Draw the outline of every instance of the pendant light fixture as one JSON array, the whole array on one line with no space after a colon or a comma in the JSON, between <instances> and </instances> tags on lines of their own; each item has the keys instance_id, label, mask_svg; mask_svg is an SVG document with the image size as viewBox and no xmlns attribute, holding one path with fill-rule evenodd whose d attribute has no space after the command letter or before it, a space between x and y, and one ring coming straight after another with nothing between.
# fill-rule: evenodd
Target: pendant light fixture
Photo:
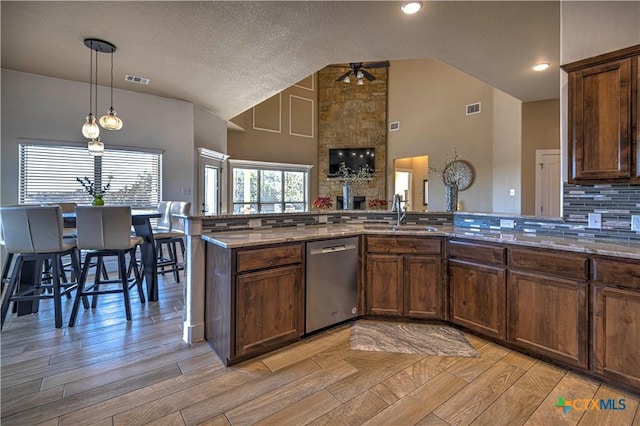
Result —
<instances>
[{"instance_id":1,"label":"pendant light fixture","mask_svg":"<svg viewBox=\"0 0 640 426\"><path fill-rule=\"evenodd\" d=\"M108 130L119 130L123 127L123 123L121 119L117 115L115 110L113 107L113 54L116 50L116 46L111 45L111 71L110 94L110 107L107 114L102 116L99 121L100 125L104 128Z\"/></svg>"},{"instance_id":2,"label":"pendant light fixture","mask_svg":"<svg viewBox=\"0 0 640 426\"><path fill-rule=\"evenodd\" d=\"M88 151L90 155L95 157L98 156L102 156L104 152L104 144L101 140L100 137L98 137L88 142Z\"/></svg>"},{"instance_id":3,"label":"pendant light fixture","mask_svg":"<svg viewBox=\"0 0 640 426\"><path fill-rule=\"evenodd\" d=\"M93 45L93 39L86 39L84 42L86 46L90 48L90 109L89 114L85 118L85 122L82 127L82 133L85 138L93 140L99 136L99 128L96 122L96 119L92 112L93 104ZM96 55L96 61L97 59L97 53Z\"/></svg>"}]
</instances>

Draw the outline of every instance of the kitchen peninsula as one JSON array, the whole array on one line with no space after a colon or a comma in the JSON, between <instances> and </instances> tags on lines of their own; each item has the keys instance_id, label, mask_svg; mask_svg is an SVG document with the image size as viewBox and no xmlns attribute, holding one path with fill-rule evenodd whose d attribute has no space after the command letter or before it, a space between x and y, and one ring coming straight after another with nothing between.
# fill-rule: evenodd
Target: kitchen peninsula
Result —
<instances>
[{"instance_id":1,"label":"kitchen peninsula","mask_svg":"<svg viewBox=\"0 0 640 426\"><path fill-rule=\"evenodd\" d=\"M274 215L250 217L188 217L188 254L189 258L185 340L194 341L206 338L225 363L239 362L304 337L304 244L309 241L356 236L360 239L360 267L358 316L437 320L446 321L501 344L638 392L640 388L640 276L640 242L631 233L626 240L605 238L558 219L467 213L436 213L410 214L400 231L390 227L394 217L388 212L330 212L321 214ZM261 304L276 303L267 310L250 306L256 295L246 298L238 292L238 284L247 278L261 280L266 278L286 290L277 293L270 290L258 296ZM247 333L261 327L273 334Z\"/></svg>"}]
</instances>

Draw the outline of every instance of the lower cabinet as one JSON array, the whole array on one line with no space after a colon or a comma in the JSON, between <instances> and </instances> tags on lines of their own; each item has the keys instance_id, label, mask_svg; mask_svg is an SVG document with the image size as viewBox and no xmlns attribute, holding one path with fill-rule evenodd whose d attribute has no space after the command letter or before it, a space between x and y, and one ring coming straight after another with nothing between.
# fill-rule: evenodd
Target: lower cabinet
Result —
<instances>
[{"instance_id":1,"label":"lower cabinet","mask_svg":"<svg viewBox=\"0 0 640 426\"><path fill-rule=\"evenodd\" d=\"M640 265L631 261L621 261L604 258L597 258L593 261L593 277L594 285L593 304L592 367L596 373L606 378L640 389Z\"/></svg>"},{"instance_id":2,"label":"lower cabinet","mask_svg":"<svg viewBox=\"0 0 640 426\"><path fill-rule=\"evenodd\" d=\"M300 317L301 313L302 277L302 268L299 264L269 270L238 275L236 281L236 356L241 356L296 339L303 334L303 325Z\"/></svg>"},{"instance_id":3,"label":"lower cabinet","mask_svg":"<svg viewBox=\"0 0 640 426\"><path fill-rule=\"evenodd\" d=\"M267 247L230 249L207 243L205 283L206 298L205 305L205 338L227 365L255 356L297 340L304 334L304 281L303 248L302 243L273 245Z\"/></svg>"},{"instance_id":4,"label":"lower cabinet","mask_svg":"<svg viewBox=\"0 0 640 426\"><path fill-rule=\"evenodd\" d=\"M551 358L581 368L588 368L588 341L587 256L548 250L541 251L519 248L509 248L508 301L508 341L530 352Z\"/></svg>"},{"instance_id":5,"label":"lower cabinet","mask_svg":"<svg viewBox=\"0 0 640 426\"><path fill-rule=\"evenodd\" d=\"M441 250L442 239L436 238L395 237L373 236L367 238L366 275L366 312L370 315L395 316L430 319L444 319L443 276Z\"/></svg>"},{"instance_id":6,"label":"lower cabinet","mask_svg":"<svg viewBox=\"0 0 640 426\"><path fill-rule=\"evenodd\" d=\"M450 258L448 268L450 303L450 310L449 317L451 321L481 334L499 339L506 339L506 270L504 264L504 248L499 246L452 239L449 243L449 254Z\"/></svg>"}]
</instances>

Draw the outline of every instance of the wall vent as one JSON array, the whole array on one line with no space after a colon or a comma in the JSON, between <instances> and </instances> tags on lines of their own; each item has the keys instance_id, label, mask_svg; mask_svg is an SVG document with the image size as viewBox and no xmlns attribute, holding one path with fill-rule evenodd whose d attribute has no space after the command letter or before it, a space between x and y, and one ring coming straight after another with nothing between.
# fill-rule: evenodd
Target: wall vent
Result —
<instances>
[{"instance_id":1,"label":"wall vent","mask_svg":"<svg viewBox=\"0 0 640 426\"><path fill-rule=\"evenodd\" d=\"M389 131L395 131L399 130L400 125L399 121L394 121L389 124Z\"/></svg>"},{"instance_id":2,"label":"wall vent","mask_svg":"<svg viewBox=\"0 0 640 426\"><path fill-rule=\"evenodd\" d=\"M147 78L134 76L130 75L126 75L125 78L126 81L142 84L148 85L150 81L151 80Z\"/></svg>"},{"instance_id":3,"label":"wall vent","mask_svg":"<svg viewBox=\"0 0 640 426\"><path fill-rule=\"evenodd\" d=\"M481 103L479 102L471 104L467 105L466 106L466 113L467 117L469 115L477 114L481 112Z\"/></svg>"}]
</instances>

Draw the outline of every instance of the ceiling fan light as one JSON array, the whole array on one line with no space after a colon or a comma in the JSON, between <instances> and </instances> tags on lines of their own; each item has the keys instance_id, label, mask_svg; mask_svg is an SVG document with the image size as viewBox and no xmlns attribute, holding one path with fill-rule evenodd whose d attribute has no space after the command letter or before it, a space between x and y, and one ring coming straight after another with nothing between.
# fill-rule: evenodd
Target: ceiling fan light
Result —
<instances>
[{"instance_id":1,"label":"ceiling fan light","mask_svg":"<svg viewBox=\"0 0 640 426\"><path fill-rule=\"evenodd\" d=\"M357 82L357 85L364 85L364 82L362 78L359 78Z\"/></svg>"},{"instance_id":2,"label":"ceiling fan light","mask_svg":"<svg viewBox=\"0 0 640 426\"><path fill-rule=\"evenodd\" d=\"M351 82L350 77L348 76L346 76L343 81L345 82L343 83L347 83L347 84Z\"/></svg>"},{"instance_id":3,"label":"ceiling fan light","mask_svg":"<svg viewBox=\"0 0 640 426\"><path fill-rule=\"evenodd\" d=\"M100 130L96 122L95 116L91 113L88 114L85 119L86 120L82 127L82 133L85 138L90 139L94 139L98 137Z\"/></svg>"},{"instance_id":4,"label":"ceiling fan light","mask_svg":"<svg viewBox=\"0 0 640 426\"><path fill-rule=\"evenodd\" d=\"M356 76L358 79L362 79L364 76L365 75L361 72L363 71L358 70Z\"/></svg>"},{"instance_id":5,"label":"ceiling fan light","mask_svg":"<svg viewBox=\"0 0 640 426\"><path fill-rule=\"evenodd\" d=\"M410 2L406 2L402 4L401 9L404 13L410 15L410 14L414 14L421 10L422 6L422 2L420 1L414 1Z\"/></svg>"},{"instance_id":6,"label":"ceiling fan light","mask_svg":"<svg viewBox=\"0 0 640 426\"><path fill-rule=\"evenodd\" d=\"M102 116L99 121L100 125L104 128L108 130L119 130L123 127L123 123L121 119L117 115L116 111L110 106L108 113Z\"/></svg>"},{"instance_id":7,"label":"ceiling fan light","mask_svg":"<svg viewBox=\"0 0 640 426\"><path fill-rule=\"evenodd\" d=\"M102 156L104 152L104 143L100 141L102 140L98 137L94 139L93 139L88 142L88 151L91 156Z\"/></svg>"},{"instance_id":8,"label":"ceiling fan light","mask_svg":"<svg viewBox=\"0 0 640 426\"><path fill-rule=\"evenodd\" d=\"M543 71L549 68L551 64L547 63L539 63L533 66L533 68L534 71Z\"/></svg>"}]
</instances>

